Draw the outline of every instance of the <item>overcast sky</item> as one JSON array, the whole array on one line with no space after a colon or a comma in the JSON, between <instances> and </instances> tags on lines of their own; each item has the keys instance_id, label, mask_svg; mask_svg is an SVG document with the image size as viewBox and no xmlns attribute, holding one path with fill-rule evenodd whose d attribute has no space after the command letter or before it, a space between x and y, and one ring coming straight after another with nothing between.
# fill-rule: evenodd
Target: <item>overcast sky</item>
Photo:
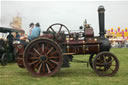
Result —
<instances>
[{"instance_id":1,"label":"overcast sky","mask_svg":"<svg viewBox=\"0 0 128 85\"><path fill-rule=\"evenodd\" d=\"M98 35L99 31L98 15L97 10L99 5L104 5L105 9L106 9L105 14L105 25L106 29L113 28L111 27L116 28L119 26L122 28L128 27L128 10L127 12L128 6L128 1L60 1L62 2L56 1L1 1L1 21L0 21L2 26L9 26L9 24L12 20L12 17L18 15L22 17L22 27L28 34L29 23L34 22L34 23L39 22L41 25L41 30L44 31L46 30L48 26L54 23L61 23L65 25L71 30L78 30L79 28L79 26L83 25L83 22L86 18L88 22L94 29L95 35Z\"/></svg>"}]
</instances>

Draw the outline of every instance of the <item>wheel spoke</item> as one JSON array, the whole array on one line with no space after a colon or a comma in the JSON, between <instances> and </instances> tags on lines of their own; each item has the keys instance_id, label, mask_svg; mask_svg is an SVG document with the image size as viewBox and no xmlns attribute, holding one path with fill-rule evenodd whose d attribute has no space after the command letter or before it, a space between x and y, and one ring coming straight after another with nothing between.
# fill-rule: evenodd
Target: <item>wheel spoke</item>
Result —
<instances>
[{"instance_id":1,"label":"wheel spoke","mask_svg":"<svg viewBox=\"0 0 128 85\"><path fill-rule=\"evenodd\" d=\"M113 66L117 66L115 65L110 65Z\"/></svg>"},{"instance_id":2,"label":"wheel spoke","mask_svg":"<svg viewBox=\"0 0 128 85\"><path fill-rule=\"evenodd\" d=\"M38 60L36 60L34 61L28 64L30 65L34 64L38 62Z\"/></svg>"},{"instance_id":3,"label":"wheel spoke","mask_svg":"<svg viewBox=\"0 0 128 85\"><path fill-rule=\"evenodd\" d=\"M34 65L34 68L37 68L40 63L39 61L38 63Z\"/></svg>"},{"instance_id":4,"label":"wheel spoke","mask_svg":"<svg viewBox=\"0 0 128 85\"><path fill-rule=\"evenodd\" d=\"M36 47L38 52L41 56L41 45L39 44L38 43Z\"/></svg>"},{"instance_id":5,"label":"wheel spoke","mask_svg":"<svg viewBox=\"0 0 128 85\"><path fill-rule=\"evenodd\" d=\"M42 52L44 52L44 44L42 44Z\"/></svg>"},{"instance_id":6,"label":"wheel spoke","mask_svg":"<svg viewBox=\"0 0 128 85\"><path fill-rule=\"evenodd\" d=\"M103 65L101 66L105 65L101 63L96 63L96 65L101 65L99 66Z\"/></svg>"},{"instance_id":7,"label":"wheel spoke","mask_svg":"<svg viewBox=\"0 0 128 85\"><path fill-rule=\"evenodd\" d=\"M38 69L37 73L40 73L41 67L42 67L42 63L41 63Z\"/></svg>"},{"instance_id":8,"label":"wheel spoke","mask_svg":"<svg viewBox=\"0 0 128 85\"><path fill-rule=\"evenodd\" d=\"M114 70L112 68L108 68L113 72Z\"/></svg>"},{"instance_id":9,"label":"wheel spoke","mask_svg":"<svg viewBox=\"0 0 128 85\"><path fill-rule=\"evenodd\" d=\"M49 74L51 71L49 67L47 63L46 66Z\"/></svg>"},{"instance_id":10,"label":"wheel spoke","mask_svg":"<svg viewBox=\"0 0 128 85\"><path fill-rule=\"evenodd\" d=\"M101 56L96 60L98 60L103 63L104 62Z\"/></svg>"},{"instance_id":11,"label":"wheel spoke","mask_svg":"<svg viewBox=\"0 0 128 85\"><path fill-rule=\"evenodd\" d=\"M52 62L58 65L58 62L57 62L53 60L49 60Z\"/></svg>"},{"instance_id":12,"label":"wheel spoke","mask_svg":"<svg viewBox=\"0 0 128 85\"><path fill-rule=\"evenodd\" d=\"M62 24L59 29L58 33L60 33L60 32L62 28Z\"/></svg>"},{"instance_id":13,"label":"wheel spoke","mask_svg":"<svg viewBox=\"0 0 128 85\"><path fill-rule=\"evenodd\" d=\"M53 46L47 53L47 55L53 50Z\"/></svg>"},{"instance_id":14,"label":"wheel spoke","mask_svg":"<svg viewBox=\"0 0 128 85\"><path fill-rule=\"evenodd\" d=\"M51 59L52 58L58 58L58 56L54 56L50 57L47 57Z\"/></svg>"},{"instance_id":15,"label":"wheel spoke","mask_svg":"<svg viewBox=\"0 0 128 85\"><path fill-rule=\"evenodd\" d=\"M34 48L33 48L36 53L40 56L41 54Z\"/></svg>"},{"instance_id":16,"label":"wheel spoke","mask_svg":"<svg viewBox=\"0 0 128 85\"><path fill-rule=\"evenodd\" d=\"M109 64L113 62L114 60L113 59L107 63L109 63Z\"/></svg>"},{"instance_id":17,"label":"wheel spoke","mask_svg":"<svg viewBox=\"0 0 128 85\"><path fill-rule=\"evenodd\" d=\"M52 27L50 27L53 32L56 33Z\"/></svg>"},{"instance_id":18,"label":"wheel spoke","mask_svg":"<svg viewBox=\"0 0 128 85\"><path fill-rule=\"evenodd\" d=\"M49 45L50 44L46 43L45 50L46 51L48 51Z\"/></svg>"},{"instance_id":19,"label":"wheel spoke","mask_svg":"<svg viewBox=\"0 0 128 85\"><path fill-rule=\"evenodd\" d=\"M105 64L106 62L106 56L103 56L104 60Z\"/></svg>"},{"instance_id":20,"label":"wheel spoke","mask_svg":"<svg viewBox=\"0 0 128 85\"><path fill-rule=\"evenodd\" d=\"M34 60L35 59L39 59L39 57L30 57L30 59Z\"/></svg>"},{"instance_id":21,"label":"wheel spoke","mask_svg":"<svg viewBox=\"0 0 128 85\"><path fill-rule=\"evenodd\" d=\"M49 55L51 56L57 53L59 51L57 51L57 50L53 52Z\"/></svg>"},{"instance_id":22,"label":"wheel spoke","mask_svg":"<svg viewBox=\"0 0 128 85\"><path fill-rule=\"evenodd\" d=\"M54 68L54 67L48 60L47 63L52 67L50 68Z\"/></svg>"},{"instance_id":23,"label":"wheel spoke","mask_svg":"<svg viewBox=\"0 0 128 85\"><path fill-rule=\"evenodd\" d=\"M97 71L99 71L102 72L100 71L104 72L104 71L100 65L98 68L97 66Z\"/></svg>"},{"instance_id":24,"label":"wheel spoke","mask_svg":"<svg viewBox=\"0 0 128 85\"><path fill-rule=\"evenodd\" d=\"M45 73L45 63L43 61L43 73Z\"/></svg>"},{"instance_id":25,"label":"wheel spoke","mask_svg":"<svg viewBox=\"0 0 128 85\"><path fill-rule=\"evenodd\" d=\"M105 66L102 70L102 72L104 72L105 74L106 70L106 68Z\"/></svg>"},{"instance_id":26,"label":"wheel spoke","mask_svg":"<svg viewBox=\"0 0 128 85\"><path fill-rule=\"evenodd\" d=\"M30 52L27 54L30 54L34 56L39 56L35 53Z\"/></svg>"}]
</instances>

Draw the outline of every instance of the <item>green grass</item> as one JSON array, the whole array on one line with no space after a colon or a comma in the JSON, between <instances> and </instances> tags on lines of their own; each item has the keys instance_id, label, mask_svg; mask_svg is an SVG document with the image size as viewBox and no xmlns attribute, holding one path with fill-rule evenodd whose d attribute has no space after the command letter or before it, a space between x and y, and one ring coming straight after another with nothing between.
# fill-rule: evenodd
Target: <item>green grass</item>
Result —
<instances>
[{"instance_id":1,"label":"green grass","mask_svg":"<svg viewBox=\"0 0 128 85\"><path fill-rule=\"evenodd\" d=\"M71 67L69 68L61 68L61 70L53 77L44 77L40 78L32 77L30 73L25 69L22 69L18 67L16 63L11 63L4 67L3 68L0 64L0 85L128 85L128 48L114 48L110 50L112 51L111 52L115 54L118 58L120 62L120 67L118 72L115 76L111 77L101 77L97 76L95 72L89 67L88 68L86 63L81 63L71 62ZM85 56L81 55L79 56L75 56L75 59L79 60L83 60L88 61L89 56L87 55Z\"/></svg>"}]
</instances>

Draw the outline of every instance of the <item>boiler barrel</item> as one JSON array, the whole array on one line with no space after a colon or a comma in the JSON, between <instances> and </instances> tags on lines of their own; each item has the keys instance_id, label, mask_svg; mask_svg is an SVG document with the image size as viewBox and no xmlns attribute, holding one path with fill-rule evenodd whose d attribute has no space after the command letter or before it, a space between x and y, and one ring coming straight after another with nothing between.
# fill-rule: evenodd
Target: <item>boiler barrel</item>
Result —
<instances>
[{"instance_id":1,"label":"boiler barrel","mask_svg":"<svg viewBox=\"0 0 128 85\"><path fill-rule=\"evenodd\" d=\"M71 54L69 53L73 54L77 54L75 55L82 54L87 54L96 53L100 52L100 43L98 42L93 38L91 38L87 39L85 42L85 40L73 41L75 40L71 41L68 41L66 44L66 53L69 54L67 53Z\"/></svg>"},{"instance_id":2,"label":"boiler barrel","mask_svg":"<svg viewBox=\"0 0 128 85\"><path fill-rule=\"evenodd\" d=\"M96 45L77 45L80 47L70 46L71 45L67 46L67 53L72 53L77 55L82 54L87 54L98 53L100 50L100 48L98 44L94 44Z\"/></svg>"}]
</instances>

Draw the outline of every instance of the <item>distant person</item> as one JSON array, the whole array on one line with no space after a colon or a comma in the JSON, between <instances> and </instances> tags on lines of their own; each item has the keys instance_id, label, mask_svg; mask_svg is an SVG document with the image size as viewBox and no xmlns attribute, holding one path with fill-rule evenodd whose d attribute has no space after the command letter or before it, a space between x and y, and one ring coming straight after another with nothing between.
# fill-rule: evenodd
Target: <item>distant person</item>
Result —
<instances>
[{"instance_id":1,"label":"distant person","mask_svg":"<svg viewBox=\"0 0 128 85\"><path fill-rule=\"evenodd\" d=\"M12 46L14 39L14 37L11 33L10 31L8 37L7 35L7 40L10 46L11 44Z\"/></svg>"},{"instance_id":2,"label":"distant person","mask_svg":"<svg viewBox=\"0 0 128 85\"><path fill-rule=\"evenodd\" d=\"M23 32L20 32L20 40L26 40L27 38L26 34L25 36L25 31L21 31Z\"/></svg>"},{"instance_id":3,"label":"distant person","mask_svg":"<svg viewBox=\"0 0 128 85\"><path fill-rule=\"evenodd\" d=\"M7 36L8 48L8 52L9 52L13 53L14 51L13 40L14 42L14 37L11 33L10 31L8 36ZM14 57L13 58L14 60Z\"/></svg>"},{"instance_id":4,"label":"distant person","mask_svg":"<svg viewBox=\"0 0 128 85\"><path fill-rule=\"evenodd\" d=\"M26 31L20 33L20 43L24 45L25 48L27 45L27 41L26 43L27 35L26 37L25 32Z\"/></svg>"},{"instance_id":5,"label":"distant person","mask_svg":"<svg viewBox=\"0 0 128 85\"><path fill-rule=\"evenodd\" d=\"M29 28L28 39L31 40L31 36L32 30L34 27L34 23L30 23L29 26Z\"/></svg>"},{"instance_id":6,"label":"distant person","mask_svg":"<svg viewBox=\"0 0 128 85\"><path fill-rule=\"evenodd\" d=\"M32 30L34 27L34 23L30 23L29 28L30 28L29 31L29 35L31 35L32 31Z\"/></svg>"},{"instance_id":7,"label":"distant person","mask_svg":"<svg viewBox=\"0 0 128 85\"><path fill-rule=\"evenodd\" d=\"M40 28L40 24L38 23L36 23L34 28L32 30L31 34L28 38L30 39L28 40L32 40L40 36L40 30L41 32Z\"/></svg>"},{"instance_id":8,"label":"distant person","mask_svg":"<svg viewBox=\"0 0 128 85\"><path fill-rule=\"evenodd\" d=\"M17 31L16 34L15 40L21 41L20 40L20 35Z\"/></svg>"}]
</instances>

